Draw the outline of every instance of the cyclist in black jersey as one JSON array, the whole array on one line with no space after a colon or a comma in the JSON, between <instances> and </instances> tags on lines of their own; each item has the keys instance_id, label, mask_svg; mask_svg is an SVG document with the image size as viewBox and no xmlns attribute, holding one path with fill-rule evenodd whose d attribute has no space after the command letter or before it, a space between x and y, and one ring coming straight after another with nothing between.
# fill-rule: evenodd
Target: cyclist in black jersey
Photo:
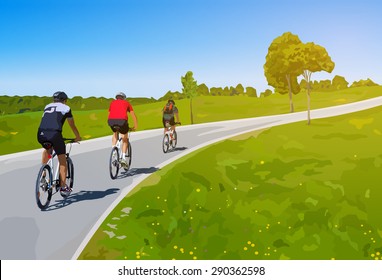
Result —
<instances>
[{"instance_id":1,"label":"cyclist in black jersey","mask_svg":"<svg viewBox=\"0 0 382 280\"><path fill-rule=\"evenodd\" d=\"M54 149L58 157L60 177L60 191L70 195L71 190L65 183L67 169L66 162L66 146L62 136L62 127L66 119L76 137L75 141L80 141L81 137L75 124L70 107L66 104L68 97L65 92L59 91L53 94L53 102L49 104L45 107L37 135L38 142L44 147L42 154L42 162L43 164L47 163L49 154L48 150L52 148ZM47 142L49 145L45 146Z\"/></svg>"}]
</instances>

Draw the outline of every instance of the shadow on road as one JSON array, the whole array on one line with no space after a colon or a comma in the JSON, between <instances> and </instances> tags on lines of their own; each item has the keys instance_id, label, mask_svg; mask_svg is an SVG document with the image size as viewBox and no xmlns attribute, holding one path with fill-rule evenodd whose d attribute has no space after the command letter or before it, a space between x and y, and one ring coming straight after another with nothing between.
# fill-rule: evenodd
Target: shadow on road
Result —
<instances>
[{"instance_id":1,"label":"shadow on road","mask_svg":"<svg viewBox=\"0 0 382 280\"><path fill-rule=\"evenodd\" d=\"M116 188L112 188L104 191L81 191L74 193L73 193L68 197L66 199L62 198L56 200L56 203L50 205L47 209L43 210L44 211L50 211L57 210L57 209L65 207L73 203L81 202L82 201L100 199L113 194L117 193L120 189Z\"/></svg>"},{"instance_id":2,"label":"shadow on road","mask_svg":"<svg viewBox=\"0 0 382 280\"><path fill-rule=\"evenodd\" d=\"M168 153L179 151L183 151L189 148L185 147L177 147L174 149L169 149Z\"/></svg>"},{"instance_id":3,"label":"shadow on road","mask_svg":"<svg viewBox=\"0 0 382 280\"><path fill-rule=\"evenodd\" d=\"M123 171L117 178L119 179L121 178L125 178L136 175L143 174L149 174L153 173L159 169L155 167L150 167L148 168L133 168L126 172Z\"/></svg>"}]
</instances>

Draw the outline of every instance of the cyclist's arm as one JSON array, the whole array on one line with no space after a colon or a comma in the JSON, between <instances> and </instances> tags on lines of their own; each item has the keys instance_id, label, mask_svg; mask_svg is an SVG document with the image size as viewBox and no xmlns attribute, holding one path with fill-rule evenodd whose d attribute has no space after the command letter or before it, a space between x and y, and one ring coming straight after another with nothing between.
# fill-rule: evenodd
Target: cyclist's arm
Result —
<instances>
[{"instance_id":1,"label":"cyclist's arm","mask_svg":"<svg viewBox=\"0 0 382 280\"><path fill-rule=\"evenodd\" d=\"M67 120L69 125L71 128L76 137L75 141L80 141L81 139L81 137L77 128L74 122L74 119L72 118L68 118Z\"/></svg>"},{"instance_id":2,"label":"cyclist's arm","mask_svg":"<svg viewBox=\"0 0 382 280\"><path fill-rule=\"evenodd\" d=\"M138 125L137 122L137 118L134 112L135 111L130 111L130 115L132 116L134 124L133 130L137 130Z\"/></svg>"},{"instance_id":3,"label":"cyclist's arm","mask_svg":"<svg viewBox=\"0 0 382 280\"><path fill-rule=\"evenodd\" d=\"M179 117L179 116L178 112L175 113L176 121L176 122L180 122Z\"/></svg>"}]
</instances>

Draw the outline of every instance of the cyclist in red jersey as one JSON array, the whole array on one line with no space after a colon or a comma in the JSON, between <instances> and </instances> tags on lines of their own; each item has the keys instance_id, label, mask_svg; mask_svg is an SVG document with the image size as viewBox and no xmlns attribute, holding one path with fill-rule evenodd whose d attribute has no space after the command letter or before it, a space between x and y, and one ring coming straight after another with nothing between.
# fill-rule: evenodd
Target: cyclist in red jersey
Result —
<instances>
[{"instance_id":1,"label":"cyclist in red jersey","mask_svg":"<svg viewBox=\"0 0 382 280\"><path fill-rule=\"evenodd\" d=\"M123 135L122 140L123 143L122 148L122 159L121 164L126 166L127 164L125 158L128 147L128 133L129 129L128 122L128 113L130 113L134 123L132 130L137 130L137 119L132 106L126 99L126 95L122 92L116 93L116 99L111 102L109 109L108 124L111 128L113 132L112 141L112 146L115 146L119 137L119 133Z\"/></svg>"}]
</instances>

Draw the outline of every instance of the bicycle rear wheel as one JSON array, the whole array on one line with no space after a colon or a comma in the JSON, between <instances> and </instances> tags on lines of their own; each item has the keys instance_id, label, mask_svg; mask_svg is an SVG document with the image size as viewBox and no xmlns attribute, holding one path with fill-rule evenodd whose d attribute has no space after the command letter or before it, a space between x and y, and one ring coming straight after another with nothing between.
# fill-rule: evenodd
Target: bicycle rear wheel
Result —
<instances>
[{"instance_id":1,"label":"bicycle rear wheel","mask_svg":"<svg viewBox=\"0 0 382 280\"><path fill-rule=\"evenodd\" d=\"M109 166L110 175L112 179L116 179L117 176L119 171L119 152L117 147L113 147L111 151L110 157Z\"/></svg>"},{"instance_id":2,"label":"bicycle rear wheel","mask_svg":"<svg viewBox=\"0 0 382 280\"><path fill-rule=\"evenodd\" d=\"M36 182L35 195L37 204L40 209L44 209L47 208L50 202L52 195L52 173L51 169L49 165L45 164L40 169L37 178Z\"/></svg>"},{"instance_id":3,"label":"bicycle rear wheel","mask_svg":"<svg viewBox=\"0 0 382 280\"><path fill-rule=\"evenodd\" d=\"M163 152L166 153L168 152L169 146L169 138L168 134L165 134L163 138L162 149L163 147Z\"/></svg>"}]
</instances>

